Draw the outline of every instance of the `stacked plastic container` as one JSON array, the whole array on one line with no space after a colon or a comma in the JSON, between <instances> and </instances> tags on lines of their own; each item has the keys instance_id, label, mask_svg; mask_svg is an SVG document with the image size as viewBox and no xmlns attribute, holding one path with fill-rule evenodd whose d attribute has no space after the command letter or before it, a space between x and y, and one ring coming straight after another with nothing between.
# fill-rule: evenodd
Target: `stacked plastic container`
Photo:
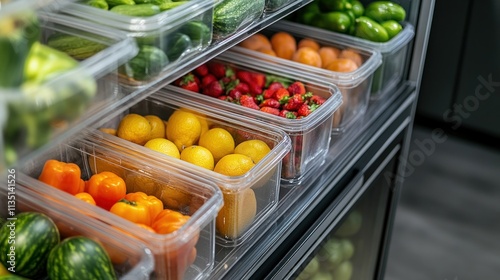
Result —
<instances>
[{"instance_id":1,"label":"stacked plastic container","mask_svg":"<svg viewBox=\"0 0 500 280\"><path fill-rule=\"evenodd\" d=\"M64 138L61 134L69 135L78 131L103 110L124 96L119 89L117 67L138 53L134 42L123 33L90 25L85 22L58 15L45 13L45 8L31 8L26 2L20 1L2 6L0 18L7 30L2 30L0 52L3 57L0 61L2 84L0 88L0 125L3 137L0 141L0 167L14 165L20 162L29 155L33 155L47 147L49 142ZM92 57L79 60L74 60L63 55L47 43L56 36L64 36L99 44L99 48Z\"/></svg>"},{"instance_id":2,"label":"stacked plastic container","mask_svg":"<svg viewBox=\"0 0 500 280\"><path fill-rule=\"evenodd\" d=\"M193 1L167 2L162 5L153 5L152 3L136 5L127 5L131 8L124 11L114 8L126 6L127 1L117 2L115 6L109 6L105 8L98 8L81 2L69 4L63 9L64 13L104 26L110 27L126 33L128 37L135 39L139 47L139 52L136 57L120 68L120 83L136 88L161 79L176 67L177 63L184 58L194 55L209 46L212 40L213 10L216 1L208 0L191 0Z\"/></svg>"},{"instance_id":3,"label":"stacked plastic container","mask_svg":"<svg viewBox=\"0 0 500 280\"><path fill-rule=\"evenodd\" d=\"M284 131L290 137L292 145L290 153L282 160L282 186L299 183L305 178L310 175L310 171L323 163L330 146L331 133L334 113L338 110L342 103L342 97L337 86L305 75L299 70L273 63L269 63L256 59L251 59L247 56L236 53L223 53L211 61L224 64L242 70L273 75L293 81L299 81L304 83L307 91L326 99L325 103L308 116L303 118L290 119L253 109L198 93L189 91L170 85L166 87L168 93L174 98L193 105L210 111L216 114L232 117L243 117L246 122L251 124L255 122Z\"/></svg>"},{"instance_id":4,"label":"stacked plastic container","mask_svg":"<svg viewBox=\"0 0 500 280\"><path fill-rule=\"evenodd\" d=\"M294 37L296 42L308 38L313 40L323 47L333 47L340 50L349 49L359 54L363 61L361 65L356 70L349 72L337 72L281 58L245 48L240 46L233 47L228 53L238 53L249 57L249 59L258 59L260 63L270 63L278 65L283 68L292 69L311 79L323 80L338 86L341 93L343 102L339 109L335 111L332 126L332 133L337 134L345 132L351 124L361 117L367 111L374 74L381 64L381 56L378 51L366 48L354 46L350 44L339 42L332 36L325 36L315 30L310 30L307 26L284 21L280 21L259 32L269 38L274 34L281 32L286 32Z\"/></svg>"},{"instance_id":5,"label":"stacked plastic container","mask_svg":"<svg viewBox=\"0 0 500 280\"><path fill-rule=\"evenodd\" d=\"M16 214L27 212L32 212L44 214L50 218L57 226L61 240L75 236L80 236L87 237L99 242L103 247L110 258L117 278L121 280L136 280L149 279L154 267L153 256L150 250L140 240L132 238L127 238L122 231L88 217L85 206L79 210L68 209L67 196L63 195L58 191L49 189L44 186L38 186L38 182L33 182L31 177L16 175L16 184L10 188L15 189ZM9 201L13 193L9 193L7 188L0 188L0 201L5 202ZM6 212L8 208L4 203L0 215L4 219L17 218ZM19 240L18 244L12 243L16 246L21 246L22 242L29 242ZM20 229L15 232L21 234ZM72 200L70 196L69 201Z\"/></svg>"},{"instance_id":6,"label":"stacked plastic container","mask_svg":"<svg viewBox=\"0 0 500 280\"><path fill-rule=\"evenodd\" d=\"M223 203L221 191L214 183L200 178L194 178L186 171L158 162L153 162L137 153L130 151L121 151L113 145L94 137L87 138L85 134L75 135L76 140L60 145L29 162L21 171L30 176L23 182L27 187L43 197L38 203L42 207L49 207L53 202L62 207L66 208L67 224L72 220L79 219L83 223L97 226L112 239L123 244L125 249L129 244L140 243L150 250L154 259L154 269L151 275L152 279L201 279L209 274L214 264L215 232L215 218ZM61 191L38 180L45 162L50 159L54 159L66 163L73 163L79 166L84 180L89 180L91 176L105 171L114 173L123 179L126 184L127 193L142 192L156 197L162 201L165 209L173 210L190 217L188 221L175 231L167 234L156 233L143 228L102 208L85 202L68 193Z\"/></svg>"},{"instance_id":7,"label":"stacked plastic container","mask_svg":"<svg viewBox=\"0 0 500 280\"><path fill-rule=\"evenodd\" d=\"M386 42L374 42L364 39L345 34L338 33L297 23L286 21L282 21L283 26L291 30L300 29L305 34L314 34L314 36L321 38L328 38L329 41L357 48L362 48L380 52L382 59L382 63L373 74L370 95L370 100L378 100L386 98L389 93L394 91L395 87L402 81L407 59L407 54L409 47L409 42L414 38L414 27L408 22L402 22L403 30L393 38Z\"/></svg>"}]
</instances>

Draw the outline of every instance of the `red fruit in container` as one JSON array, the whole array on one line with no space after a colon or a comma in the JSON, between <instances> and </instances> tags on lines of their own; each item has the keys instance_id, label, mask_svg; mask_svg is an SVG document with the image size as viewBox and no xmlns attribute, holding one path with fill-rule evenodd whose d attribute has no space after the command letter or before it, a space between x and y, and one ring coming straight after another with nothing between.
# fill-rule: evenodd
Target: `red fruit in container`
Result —
<instances>
[{"instance_id":1,"label":"red fruit in container","mask_svg":"<svg viewBox=\"0 0 500 280\"><path fill-rule=\"evenodd\" d=\"M280 111L278 108L268 107L265 106L260 108L260 111L268 113L275 115L279 115Z\"/></svg>"},{"instance_id":2,"label":"red fruit in container","mask_svg":"<svg viewBox=\"0 0 500 280\"><path fill-rule=\"evenodd\" d=\"M224 94L224 88L221 82L216 80L216 81L211 82L208 86L203 89L203 94L214 97L218 97Z\"/></svg>"},{"instance_id":3,"label":"red fruit in container","mask_svg":"<svg viewBox=\"0 0 500 280\"><path fill-rule=\"evenodd\" d=\"M300 94L295 94L289 98L287 102L283 105L283 109L289 110L291 111L295 111L299 109L301 105L305 103L304 95Z\"/></svg>"},{"instance_id":4,"label":"red fruit in container","mask_svg":"<svg viewBox=\"0 0 500 280\"><path fill-rule=\"evenodd\" d=\"M280 111L279 116L289 119L296 119L297 117L297 112L290 111L285 109L284 109Z\"/></svg>"},{"instance_id":5,"label":"red fruit in container","mask_svg":"<svg viewBox=\"0 0 500 280\"><path fill-rule=\"evenodd\" d=\"M314 95L310 98L310 102L314 104L321 105L326 101L326 99L322 97L315 95Z\"/></svg>"},{"instance_id":6,"label":"red fruit in container","mask_svg":"<svg viewBox=\"0 0 500 280\"><path fill-rule=\"evenodd\" d=\"M259 110L260 108L256 103L254 98L252 96L248 95L242 95L239 100L240 104L241 105L248 108Z\"/></svg>"},{"instance_id":7,"label":"red fruit in container","mask_svg":"<svg viewBox=\"0 0 500 280\"><path fill-rule=\"evenodd\" d=\"M188 74L178 79L174 82L175 85L187 90L195 92L200 92L200 81L198 77L191 73L188 73Z\"/></svg>"},{"instance_id":8,"label":"red fruit in container","mask_svg":"<svg viewBox=\"0 0 500 280\"><path fill-rule=\"evenodd\" d=\"M279 88L281 89L276 90L274 94L274 98L282 104L286 104L290 96L290 94L287 89L283 88Z\"/></svg>"},{"instance_id":9,"label":"red fruit in container","mask_svg":"<svg viewBox=\"0 0 500 280\"><path fill-rule=\"evenodd\" d=\"M210 62L208 62L207 65L209 72L214 75L219 79L221 79L224 77L230 77L234 76L234 71L229 67L221 63L220 63L212 61Z\"/></svg>"},{"instance_id":10,"label":"red fruit in container","mask_svg":"<svg viewBox=\"0 0 500 280\"><path fill-rule=\"evenodd\" d=\"M228 96L229 96L234 99L238 100L244 93L242 92L238 89L236 88L234 88L229 91Z\"/></svg>"},{"instance_id":11,"label":"red fruit in container","mask_svg":"<svg viewBox=\"0 0 500 280\"><path fill-rule=\"evenodd\" d=\"M276 108L280 108L281 104L275 99L264 99L259 105L259 107L267 107Z\"/></svg>"},{"instance_id":12,"label":"red fruit in container","mask_svg":"<svg viewBox=\"0 0 500 280\"><path fill-rule=\"evenodd\" d=\"M205 76L209 73L209 70L207 64L202 64L195 68L193 72L200 77L204 77Z\"/></svg>"},{"instance_id":13,"label":"red fruit in container","mask_svg":"<svg viewBox=\"0 0 500 280\"><path fill-rule=\"evenodd\" d=\"M292 84L288 86L287 90L289 91L291 95L298 94L305 94L306 92L305 86L302 82L298 81L296 81L292 83Z\"/></svg>"},{"instance_id":14,"label":"red fruit in container","mask_svg":"<svg viewBox=\"0 0 500 280\"><path fill-rule=\"evenodd\" d=\"M208 85L214 81L217 81L217 78L212 74L207 74L207 75L203 77L201 81L201 85L202 89L208 87Z\"/></svg>"}]
</instances>

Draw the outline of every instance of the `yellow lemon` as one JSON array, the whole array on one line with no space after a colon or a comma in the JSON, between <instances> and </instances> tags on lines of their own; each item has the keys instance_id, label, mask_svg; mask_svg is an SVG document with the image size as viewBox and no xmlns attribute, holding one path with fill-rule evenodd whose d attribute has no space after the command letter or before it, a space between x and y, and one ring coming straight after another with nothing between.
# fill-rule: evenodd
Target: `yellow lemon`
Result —
<instances>
[{"instance_id":1,"label":"yellow lemon","mask_svg":"<svg viewBox=\"0 0 500 280\"><path fill-rule=\"evenodd\" d=\"M242 235L247 228L251 225L256 215L257 207L257 203L254 191L249 188L236 193L229 193L223 192L223 197L224 203L216 218L216 228L217 232L225 237L234 239Z\"/></svg>"},{"instance_id":2,"label":"yellow lemon","mask_svg":"<svg viewBox=\"0 0 500 280\"><path fill-rule=\"evenodd\" d=\"M248 156L240 154L230 154L221 158L214 167L214 171L221 174L229 176L239 176L243 175L251 169L255 165L252 159Z\"/></svg>"},{"instance_id":3,"label":"yellow lemon","mask_svg":"<svg viewBox=\"0 0 500 280\"><path fill-rule=\"evenodd\" d=\"M257 163L270 152L271 149L269 147L264 141L256 139L252 139L254 140L249 140L242 142L235 147L234 153L247 155L248 156L255 162L253 163Z\"/></svg>"},{"instance_id":4,"label":"yellow lemon","mask_svg":"<svg viewBox=\"0 0 500 280\"><path fill-rule=\"evenodd\" d=\"M182 151L185 147L189 147L197 142L200 136L201 132L201 126L200 122L198 118L195 114L181 110L177 110L169 117L168 122L166 134L167 138L174 143L177 147L179 151Z\"/></svg>"},{"instance_id":5,"label":"yellow lemon","mask_svg":"<svg viewBox=\"0 0 500 280\"><path fill-rule=\"evenodd\" d=\"M180 158L180 153L177 147L172 141L162 138L156 138L148 141L144 146L145 147L161 153L175 158Z\"/></svg>"},{"instance_id":6,"label":"yellow lemon","mask_svg":"<svg viewBox=\"0 0 500 280\"><path fill-rule=\"evenodd\" d=\"M153 115L147 115L143 117L146 118L149 122L151 126L151 128L150 139L159 138L165 138L165 134L166 134L165 130L165 126L162 119L157 116Z\"/></svg>"},{"instance_id":7,"label":"yellow lemon","mask_svg":"<svg viewBox=\"0 0 500 280\"><path fill-rule=\"evenodd\" d=\"M214 166L214 159L212 154L207 148L197 145L193 145L186 148L182 151L180 155L180 159L191 163L204 168L211 170L213 170Z\"/></svg>"},{"instance_id":8,"label":"yellow lemon","mask_svg":"<svg viewBox=\"0 0 500 280\"><path fill-rule=\"evenodd\" d=\"M201 131L200 136L204 133L209 130L209 124L205 116L202 114L193 110L185 108L179 108L179 110L180 110L192 113L197 116L198 120L200 121L201 127Z\"/></svg>"},{"instance_id":9,"label":"yellow lemon","mask_svg":"<svg viewBox=\"0 0 500 280\"><path fill-rule=\"evenodd\" d=\"M132 142L140 145L144 145L149 139L150 141L151 126L148 120L142 116L137 114L132 114L127 115L121 119L120 123L117 130L117 136L121 138Z\"/></svg>"},{"instance_id":10,"label":"yellow lemon","mask_svg":"<svg viewBox=\"0 0 500 280\"><path fill-rule=\"evenodd\" d=\"M234 140L232 136L226 129L217 127L210 129L201 136L198 144L206 148L211 152L214 157L214 161L217 162L223 157L234 152L235 144Z\"/></svg>"}]
</instances>

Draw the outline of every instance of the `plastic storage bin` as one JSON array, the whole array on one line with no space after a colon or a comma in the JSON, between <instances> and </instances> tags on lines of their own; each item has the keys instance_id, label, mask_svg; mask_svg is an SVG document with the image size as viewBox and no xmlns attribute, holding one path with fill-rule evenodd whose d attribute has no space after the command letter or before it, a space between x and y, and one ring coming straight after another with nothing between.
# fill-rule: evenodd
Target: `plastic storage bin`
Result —
<instances>
[{"instance_id":1,"label":"plastic storage bin","mask_svg":"<svg viewBox=\"0 0 500 280\"><path fill-rule=\"evenodd\" d=\"M0 170L7 166L19 163L26 157L46 148L62 134L67 135L78 131L83 127L104 109L124 96L119 87L117 68L137 53L137 48L133 40L121 33L60 15L39 12L27 9L17 12L7 13L7 8L0 16L0 21L7 22L13 19L18 21L11 33L22 32L14 49L9 40L1 39L0 55L7 57L0 59L0 75L3 81L9 83L0 88L0 126L2 130L2 139L0 139ZM56 34L85 39L90 42L98 42L102 47L93 57L70 63L71 68L67 67L68 62L63 63L53 49L47 50L47 39ZM32 48L23 47L27 40L32 43ZM57 71L57 74L46 74ZM20 22L27 23L23 26Z\"/></svg>"},{"instance_id":2,"label":"plastic storage bin","mask_svg":"<svg viewBox=\"0 0 500 280\"><path fill-rule=\"evenodd\" d=\"M291 2L291 0L266 0L265 8L265 12L268 13L273 12L277 10Z\"/></svg>"},{"instance_id":3,"label":"plastic storage bin","mask_svg":"<svg viewBox=\"0 0 500 280\"><path fill-rule=\"evenodd\" d=\"M242 176L228 176L195 165L186 161L162 154L124 139L99 131L95 132L112 145L121 147L120 150L124 153L136 152L147 156L151 162L160 162L165 165L174 166L179 169L185 170L197 178L204 178L217 184L223 193L224 205L216 220L217 240L220 245L227 246L237 246L252 235L255 230L277 205L279 196L279 186L281 171L281 161L290 149L290 139L284 132L274 129L256 125L251 122L244 122L236 115L229 116L207 111L202 108L193 106L190 101L180 101L168 91L161 90L125 111L104 126L116 129L122 117L130 113L135 113L141 115L155 115L164 120L168 120L171 114L179 108L184 108L194 112L210 124L209 128L222 127L232 134L236 145L245 140L254 139L260 139L267 143L271 151L251 169Z\"/></svg>"},{"instance_id":4,"label":"plastic storage bin","mask_svg":"<svg viewBox=\"0 0 500 280\"><path fill-rule=\"evenodd\" d=\"M139 54L120 69L120 80L123 84L135 88L160 79L168 74L170 70L174 69L179 61L186 57L193 55L209 46L212 40L212 33L213 10L216 1L208 0L192 0L170 9L151 16L132 16L121 14L87 5L82 2L72 3L63 7L62 12L125 32L130 37L135 39L139 47ZM166 4L173 4L182 2L169 2ZM147 8L137 6L138 10Z\"/></svg>"},{"instance_id":5,"label":"plastic storage bin","mask_svg":"<svg viewBox=\"0 0 500 280\"><path fill-rule=\"evenodd\" d=\"M83 133L74 137L82 140L68 142L59 146L28 162L21 172L31 176L25 185L39 193L69 209L76 209L89 218L101 221L107 228L120 230L121 236L114 239L124 243L140 241L150 249L154 257L155 264L152 279L200 279L208 275L214 264L215 232L214 227L215 217L222 204L222 194L216 185L211 182L201 179L193 179L186 173L171 166L153 162L131 152L125 153L117 151L96 139L90 142ZM149 195L153 195L162 200L165 209L171 209L190 216L189 220L174 232L166 234L155 233L145 229L102 208L90 204L76 198L70 194L59 190L37 180L47 159L54 159L65 162L71 162L77 164L82 172L82 179L87 180L93 175L105 171L113 172L125 180L127 192L134 192L141 191Z\"/></svg>"},{"instance_id":6,"label":"plastic storage bin","mask_svg":"<svg viewBox=\"0 0 500 280\"><path fill-rule=\"evenodd\" d=\"M403 30L389 41L383 43L375 42L356 37L350 35L333 32L322 29L287 21L283 21L290 29L301 28L305 33L315 34L321 38L326 38L330 41L351 46L373 50L380 52L382 57L382 63L378 69L373 73L373 79L370 96L370 100L377 100L383 98L389 93L393 91L398 84L402 81L404 72L407 62L407 54L409 46L409 42L414 38L414 27L408 22L402 22Z\"/></svg>"},{"instance_id":7,"label":"plastic storage bin","mask_svg":"<svg viewBox=\"0 0 500 280\"><path fill-rule=\"evenodd\" d=\"M342 104L336 112L335 110L332 126L332 133L336 134L344 132L352 123L366 112L368 106L373 77L375 72L381 64L381 54L377 51L360 47L353 47L349 44L336 42L333 38L316 33L316 30L310 30L304 25L293 25L288 22L280 21L259 32L269 38L274 34L281 32L286 32L290 34L295 38L297 43L302 39L309 38L317 42L321 46L334 47L341 50L346 49L353 50L359 54L363 60L361 65L355 71L347 72L337 72L318 67L314 67L290 60L268 55L264 53L252 50L239 46L232 47L229 52L237 52L251 57L251 59L257 59L279 65L281 67L301 72L302 75L307 76L311 79L321 79L337 85L342 95Z\"/></svg>"},{"instance_id":8,"label":"plastic storage bin","mask_svg":"<svg viewBox=\"0 0 500 280\"><path fill-rule=\"evenodd\" d=\"M300 183L314 167L322 164L329 149L331 136L333 116L342 103L342 97L337 86L317 79L312 79L301 72L277 64L269 63L256 59L251 59L247 56L236 53L226 53L220 55L212 61L228 65L238 69L277 76L291 80L303 82L306 86L306 90L326 99L326 102L308 116L303 118L290 119L253 109L198 93L190 91L171 85L167 86L169 94L176 95L171 98L179 99L217 114L231 117L236 116L242 117L253 123L255 121L264 123L266 126L278 128L288 134L291 139L292 144L290 153L283 159L281 176L283 185Z\"/></svg>"},{"instance_id":9,"label":"plastic storage bin","mask_svg":"<svg viewBox=\"0 0 500 280\"><path fill-rule=\"evenodd\" d=\"M64 200L65 196L59 198L59 192L54 192L49 189L47 193L42 193L31 190L36 186L27 177L15 172L15 185L11 185L9 189L5 187L0 189L0 200L4 202L11 201L15 201L15 213L28 212L36 212L45 214L53 220L58 227L61 240L73 236L85 236L97 241L104 247L110 257L114 267L117 278L123 280L125 279L130 280L149 279L154 266L153 257L150 250L140 240L126 236L119 230L104 224L90 217L84 212L85 208L79 209L70 209ZM7 212L7 202L0 212L0 216L5 219L13 217L13 213Z\"/></svg>"},{"instance_id":10,"label":"plastic storage bin","mask_svg":"<svg viewBox=\"0 0 500 280\"><path fill-rule=\"evenodd\" d=\"M240 0L218 0L214 10L214 20L213 25L214 39L221 40L226 38L242 30L243 30L256 20L262 16L266 6L267 0L256 0L252 1Z\"/></svg>"}]
</instances>

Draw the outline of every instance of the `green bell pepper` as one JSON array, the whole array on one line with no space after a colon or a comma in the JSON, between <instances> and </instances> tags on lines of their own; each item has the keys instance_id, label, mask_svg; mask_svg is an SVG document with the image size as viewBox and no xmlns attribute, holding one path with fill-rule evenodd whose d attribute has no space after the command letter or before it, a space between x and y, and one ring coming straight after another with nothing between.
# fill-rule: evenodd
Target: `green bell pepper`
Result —
<instances>
[{"instance_id":1,"label":"green bell pepper","mask_svg":"<svg viewBox=\"0 0 500 280\"><path fill-rule=\"evenodd\" d=\"M376 1L371 3L366 6L364 15L380 23L381 22L389 20L394 20L400 22L405 20L406 16L406 12L404 8L400 5L396 3L389 1Z\"/></svg>"}]
</instances>

